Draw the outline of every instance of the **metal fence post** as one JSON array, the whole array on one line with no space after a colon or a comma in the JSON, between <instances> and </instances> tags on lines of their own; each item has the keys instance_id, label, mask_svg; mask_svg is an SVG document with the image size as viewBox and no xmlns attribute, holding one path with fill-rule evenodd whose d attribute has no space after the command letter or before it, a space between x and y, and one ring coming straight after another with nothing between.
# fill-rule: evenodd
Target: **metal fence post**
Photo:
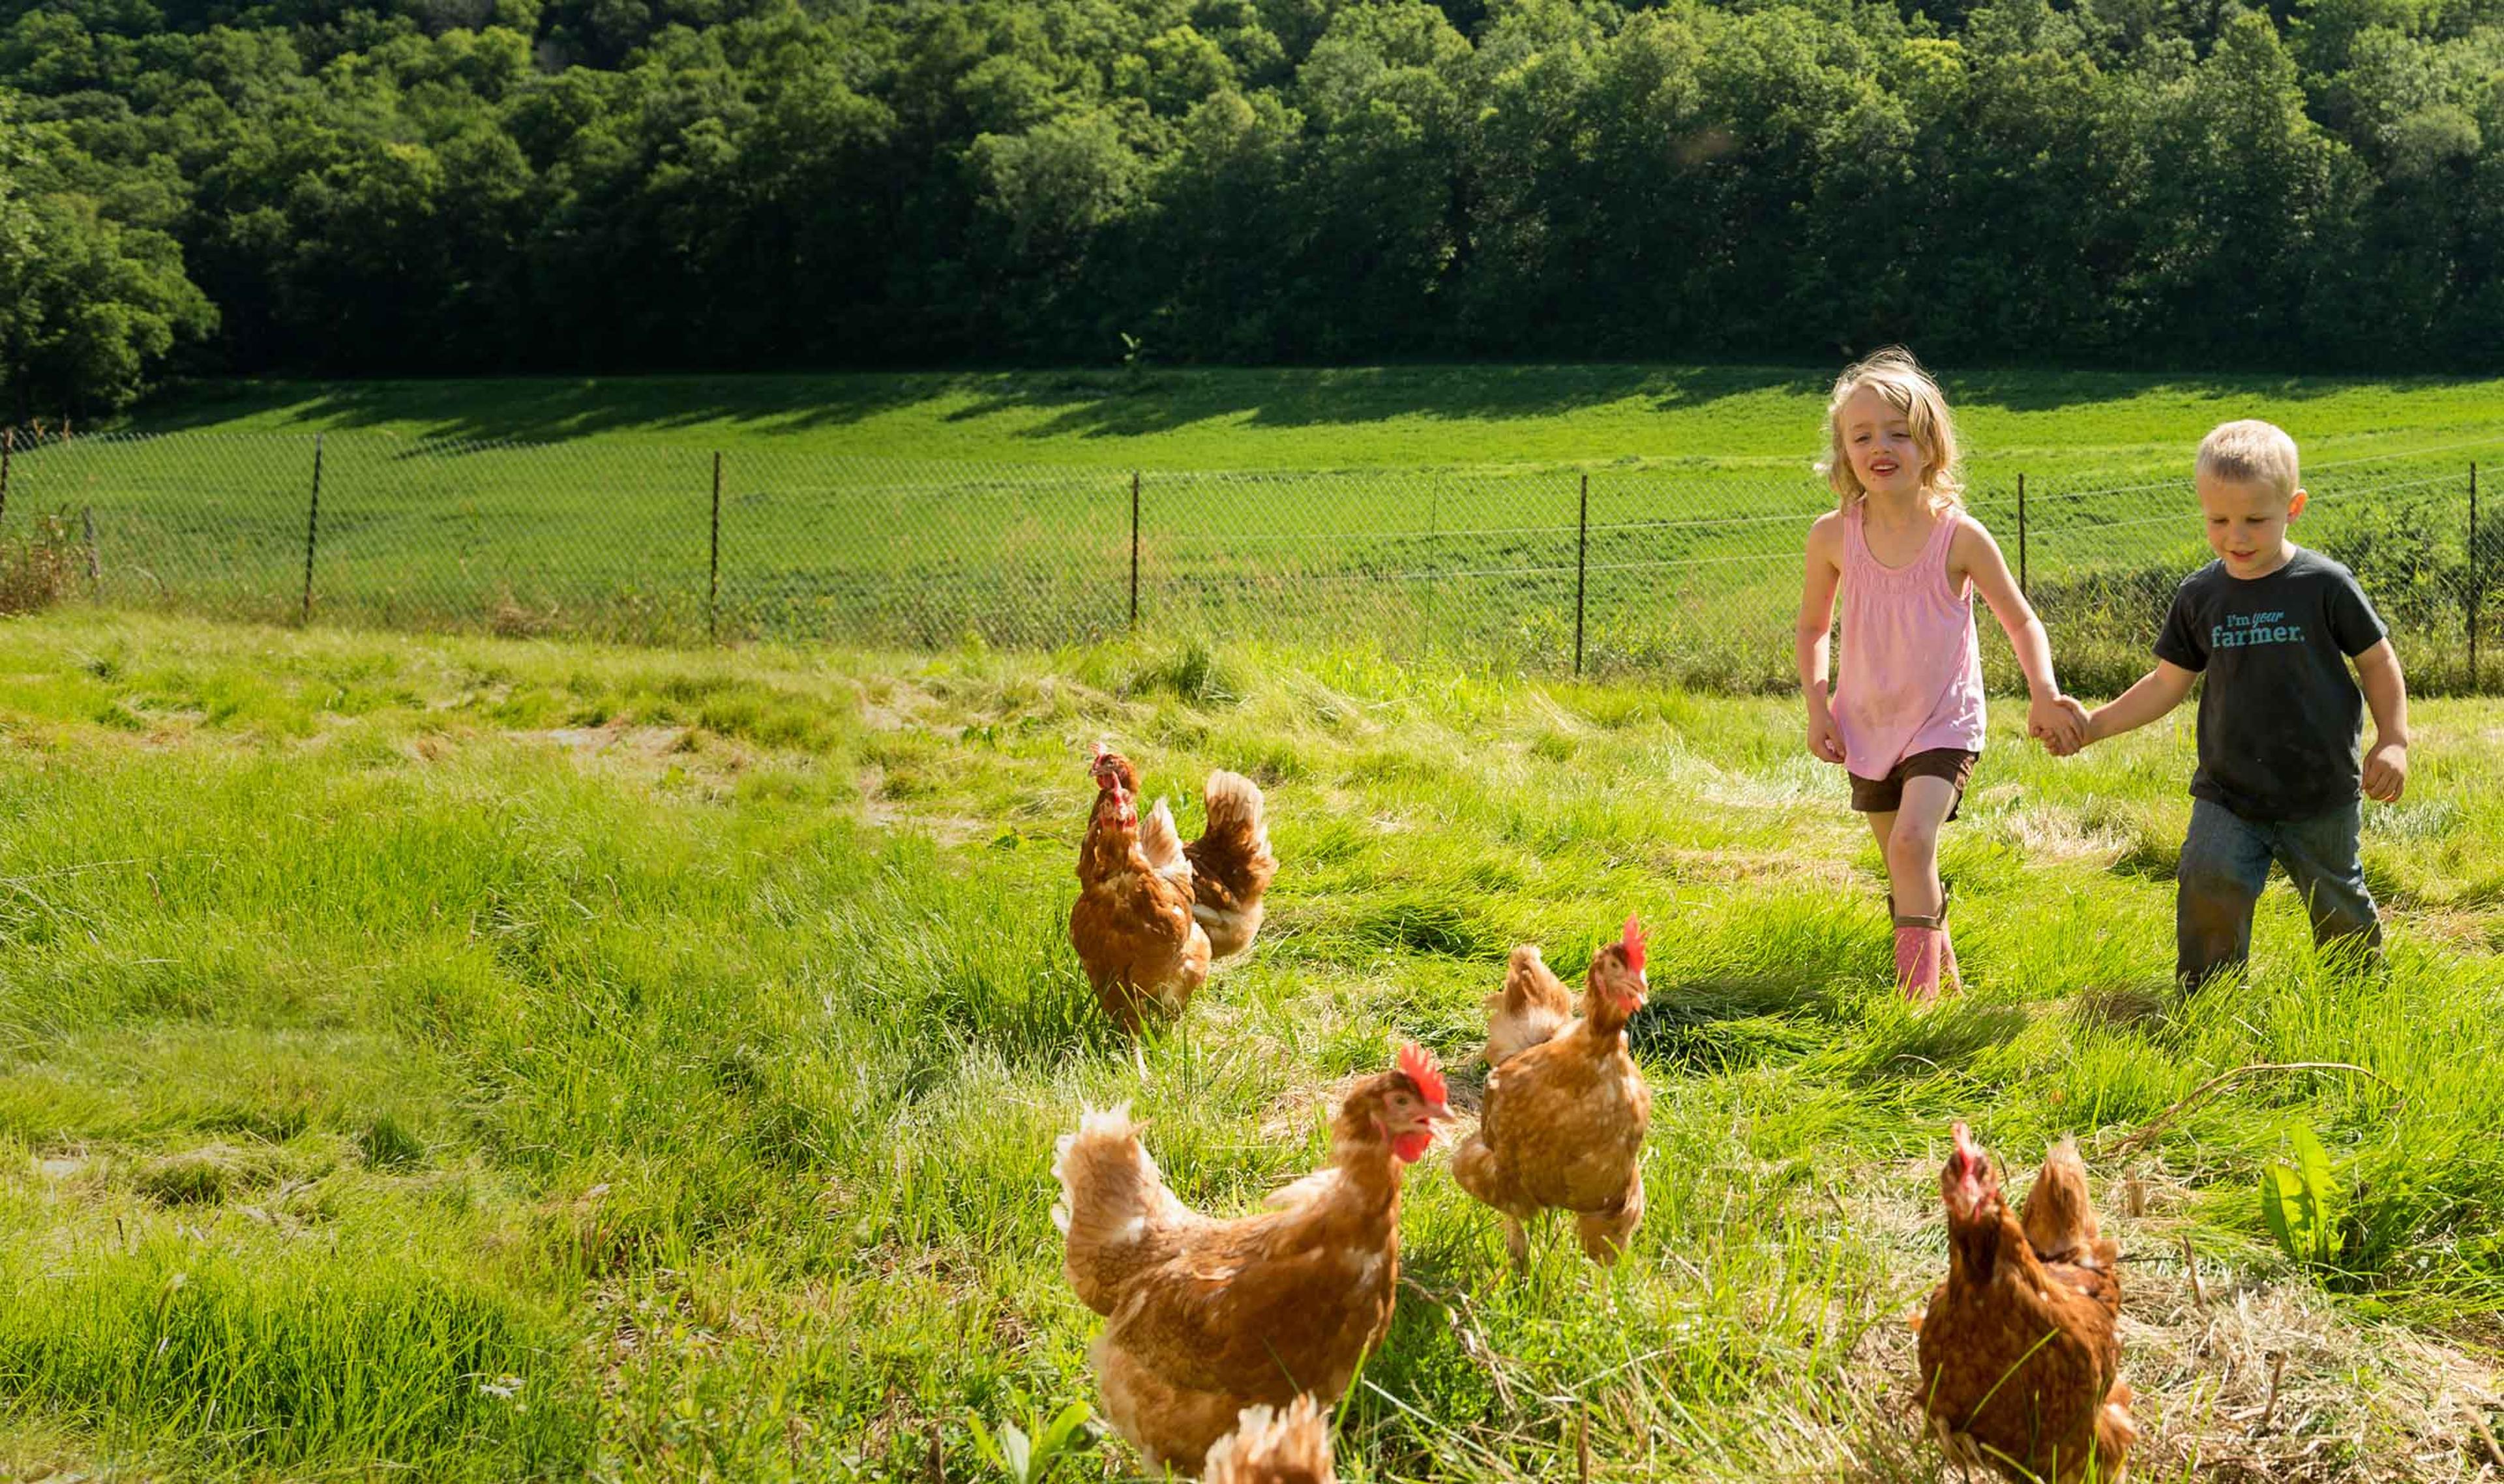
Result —
<instances>
[{"instance_id":1,"label":"metal fence post","mask_svg":"<svg viewBox=\"0 0 2504 1484\"><path fill-rule=\"evenodd\" d=\"M1578 531L1577 591L1574 673L1579 676L1582 673L1584 661L1584 627L1587 563L1588 476L1586 472L1581 475L1580 512Z\"/></svg>"},{"instance_id":2,"label":"metal fence post","mask_svg":"<svg viewBox=\"0 0 2504 1484\"><path fill-rule=\"evenodd\" d=\"M2474 460L2469 466L2468 567L2468 692L2475 695L2479 686L2479 623L2483 602L2484 573L2480 559L2478 508L2478 468Z\"/></svg>"},{"instance_id":3,"label":"metal fence post","mask_svg":"<svg viewBox=\"0 0 2504 1484\"><path fill-rule=\"evenodd\" d=\"M1440 469L1430 474L1430 507L1428 523L1428 568L1423 578L1424 632L1421 636L1421 646L1433 646L1441 637L1438 627L1440 616L1438 601L1442 585L1438 577L1446 560L1441 542L1440 512L1443 473Z\"/></svg>"},{"instance_id":4,"label":"metal fence post","mask_svg":"<svg viewBox=\"0 0 2504 1484\"><path fill-rule=\"evenodd\" d=\"M711 548L708 604L708 643L718 643L717 615L721 499L723 480L723 454L716 449L713 456L712 506L711 511Z\"/></svg>"},{"instance_id":5,"label":"metal fence post","mask_svg":"<svg viewBox=\"0 0 2504 1484\"><path fill-rule=\"evenodd\" d=\"M2020 471L2017 482L2018 535L2021 595L2031 599L2028 565L2028 512L2025 475Z\"/></svg>"},{"instance_id":6,"label":"metal fence post","mask_svg":"<svg viewBox=\"0 0 2504 1484\"><path fill-rule=\"evenodd\" d=\"M318 534L319 500L322 480L324 450L323 434L316 434L308 517L300 618L300 624L309 624L313 599L314 571Z\"/></svg>"},{"instance_id":7,"label":"metal fence post","mask_svg":"<svg viewBox=\"0 0 2504 1484\"><path fill-rule=\"evenodd\" d=\"M0 430L0 518L4 518L15 439L15 426Z\"/></svg>"},{"instance_id":8,"label":"metal fence post","mask_svg":"<svg viewBox=\"0 0 2504 1484\"><path fill-rule=\"evenodd\" d=\"M83 526L87 561L87 576L91 585L100 582L100 560L91 505L82 509Z\"/></svg>"},{"instance_id":9,"label":"metal fence post","mask_svg":"<svg viewBox=\"0 0 2504 1484\"><path fill-rule=\"evenodd\" d=\"M1134 469L1130 479L1130 529L1129 620L1129 628L1135 632L1138 622L1139 564L1140 542L1140 474Z\"/></svg>"}]
</instances>

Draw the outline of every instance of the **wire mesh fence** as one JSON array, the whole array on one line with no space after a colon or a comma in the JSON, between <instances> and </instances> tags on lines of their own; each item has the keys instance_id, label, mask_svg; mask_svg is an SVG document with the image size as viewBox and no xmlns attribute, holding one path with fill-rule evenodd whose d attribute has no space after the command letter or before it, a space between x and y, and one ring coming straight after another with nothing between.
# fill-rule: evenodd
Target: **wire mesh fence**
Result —
<instances>
[{"instance_id":1,"label":"wire mesh fence","mask_svg":"<svg viewBox=\"0 0 2504 1484\"><path fill-rule=\"evenodd\" d=\"M414 441L378 434L28 435L0 436L0 609L77 598L267 621L579 636L666 644L797 638L924 649L964 641L1043 647L1134 633L1376 644L1395 654L1436 650L1534 673L1648 673L1693 684L1752 690L1789 686L1804 529L1832 500L1811 474L1679 465L1138 473L865 460L753 447L724 453L655 444ZM2504 451L2504 428L2487 440L2311 465L2299 539L2353 567L2394 630L2417 689L2488 688L2503 676L2496 607L2486 601L2504 555L2495 513L2478 511L2477 463ZM2208 559L2188 476L2143 482L2009 480L1968 490L2052 632L2066 681L2109 691L2139 673L2174 585ZM1985 638L1997 681L2015 679L2004 643Z\"/></svg>"}]
</instances>

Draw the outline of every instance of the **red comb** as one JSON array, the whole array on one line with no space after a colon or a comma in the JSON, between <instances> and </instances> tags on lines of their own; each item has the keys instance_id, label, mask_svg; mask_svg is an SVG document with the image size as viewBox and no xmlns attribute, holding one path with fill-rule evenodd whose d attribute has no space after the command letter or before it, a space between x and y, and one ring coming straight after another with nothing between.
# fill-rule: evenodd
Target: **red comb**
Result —
<instances>
[{"instance_id":1,"label":"red comb","mask_svg":"<svg viewBox=\"0 0 2504 1484\"><path fill-rule=\"evenodd\" d=\"M1444 1078L1432 1053L1414 1043L1407 1043L1400 1050L1397 1068L1415 1084L1424 1097L1431 1103L1440 1105L1448 1102Z\"/></svg>"},{"instance_id":2,"label":"red comb","mask_svg":"<svg viewBox=\"0 0 2504 1484\"><path fill-rule=\"evenodd\" d=\"M1109 750L1105 743L1100 739L1093 744L1093 757L1095 761L1099 762L1106 756Z\"/></svg>"},{"instance_id":3,"label":"red comb","mask_svg":"<svg viewBox=\"0 0 2504 1484\"><path fill-rule=\"evenodd\" d=\"M1629 970L1640 973L1645 969L1648 939L1641 927L1636 915L1630 915L1624 926L1621 945Z\"/></svg>"}]
</instances>

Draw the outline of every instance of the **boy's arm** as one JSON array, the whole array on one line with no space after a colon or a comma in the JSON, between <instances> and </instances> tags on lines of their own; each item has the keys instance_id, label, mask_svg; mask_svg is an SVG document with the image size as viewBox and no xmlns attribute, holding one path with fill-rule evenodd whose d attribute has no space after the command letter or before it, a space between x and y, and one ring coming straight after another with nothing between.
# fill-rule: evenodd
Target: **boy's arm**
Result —
<instances>
[{"instance_id":1,"label":"boy's arm","mask_svg":"<svg viewBox=\"0 0 2504 1484\"><path fill-rule=\"evenodd\" d=\"M2161 658L2156 667L2117 699L2088 713L2085 739L2091 743L2139 728L2172 711L2187 695L2198 673Z\"/></svg>"},{"instance_id":2,"label":"boy's arm","mask_svg":"<svg viewBox=\"0 0 2504 1484\"><path fill-rule=\"evenodd\" d=\"M2395 651L2386 638L2354 658L2361 686L2376 725L2376 741L2364 763L2362 781L2363 793L2379 802L2395 803L2404 791L2407 777L2409 737L2405 681Z\"/></svg>"},{"instance_id":3,"label":"boy's arm","mask_svg":"<svg viewBox=\"0 0 2504 1484\"><path fill-rule=\"evenodd\" d=\"M2074 707L2063 707L2048 639L2048 634L2009 571L2000 548L1978 522L1967 519L1958 534L1950 557L1965 573L2002 625L2030 689L2029 734L2047 740L2056 753L2070 753L2085 742Z\"/></svg>"},{"instance_id":4,"label":"boy's arm","mask_svg":"<svg viewBox=\"0 0 2504 1484\"><path fill-rule=\"evenodd\" d=\"M1824 761L1841 764L1844 760L1843 744L1828 708L1829 656L1834 604L1840 579L1839 518L1829 513L1813 524L1807 543L1803 595L1795 628L1795 662L1808 714L1808 746L1813 755Z\"/></svg>"}]
</instances>

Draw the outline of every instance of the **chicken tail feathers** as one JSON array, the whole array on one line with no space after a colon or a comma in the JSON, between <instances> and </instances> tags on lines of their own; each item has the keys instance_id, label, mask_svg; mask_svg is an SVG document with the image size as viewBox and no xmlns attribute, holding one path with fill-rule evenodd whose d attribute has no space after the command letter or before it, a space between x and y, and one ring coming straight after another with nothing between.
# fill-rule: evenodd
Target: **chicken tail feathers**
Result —
<instances>
[{"instance_id":1,"label":"chicken tail feathers","mask_svg":"<svg viewBox=\"0 0 2504 1484\"><path fill-rule=\"evenodd\" d=\"M1171 811L1166 801L1161 797L1140 824L1139 846L1153 872L1187 892L1191 887L1194 869L1185 854Z\"/></svg>"},{"instance_id":2,"label":"chicken tail feathers","mask_svg":"<svg viewBox=\"0 0 2504 1484\"><path fill-rule=\"evenodd\" d=\"M1214 957L1230 958L1247 950L1258 933L1266 913L1263 898L1277 867L1267 837L1264 797L1258 786L1240 775L1220 771L1210 774L1204 791L1206 821L1201 835L1185 848L1194 871L1195 915L1208 934Z\"/></svg>"},{"instance_id":3,"label":"chicken tail feathers","mask_svg":"<svg viewBox=\"0 0 2504 1484\"><path fill-rule=\"evenodd\" d=\"M1204 835L1235 837L1248 843L1265 838L1264 794L1248 777L1220 769L1210 774L1203 788L1206 822Z\"/></svg>"},{"instance_id":4,"label":"chicken tail feathers","mask_svg":"<svg viewBox=\"0 0 2504 1484\"><path fill-rule=\"evenodd\" d=\"M1202 873L1225 879L1238 895L1257 896L1276 869L1266 832L1265 798L1257 784L1242 775L1221 770L1210 773L1204 787L1205 823L1200 837L1191 846L1191 854Z\"/></svg>"},{"instance_id":5,"label":"chicken tail feathers","mask_svg":"<svg viewBox=\"0 0 2504 1484\"><path fill-rule=\"evenodd\" d=\"M1334 1477L1328 1415L1308 1393L1298 1397L1289 1406L1274 1411L1267 1405L1248 1406L1239 1415L1237 1431L1219 1442L1207 1455L1205 1480L1210 1484L1330 1484Z\"/></svg>"},{"instance_id":6,"label":"chicken tail feathers","mask_svg":"<svg viewBox=\"0 0 2504 1484\"><path fill-rule=\"evenodd\" d=\"M1151 1252L1176 1217L1188 1212L1165 1187L1156 1163L1139 1141L1126 1103L1108 1111L1086 1112L1078 1130L1059 1139L1051 1172L1061 1188L1061 1198L1051 1211L1054 1225L1064 1236L1064 1270L1080 1297L1100 1313L1108 1312L1118 1295L1120 1278Z\"/></svg>"},{"instance_id":7,"label":"chicken tail feathers","mask_svg":"<svg viewBox=\"0 0 2504 1484\"><path fill-rule=\"evenodd\" d=\"M2020 1217L2029 1243L2044 1260L2076 1260L2097 1259L2101 1243L2100 1225L2089 1197L2086 1175L2073 1138L2065 1138L2048 1153L2034 1187L2029 1191Z\"/></svg>"},{"instance_id":8,"label":"chicken tail feathers","mask_svg":"<svg viewBox=\"0 0 2504 1484\"><path fill-rule=\"evenodd\" d=\"M1512 949L1500 1001L1504 1008L1517 1011L1527 1006L1553 1000L1561 1003L1564 997L1562 984L1547 967L1540 947L1524 943ZM1554 985L1556 992L1553 996L1546 992L1549 985Z\"/></svg>"},{"instance_id":9,"label":"chicken tail feathers","mask_svg":"<svg viewBox=\"0 0 2504 1484\"><path fill-rule=\"evenodd\" d=\"M1490 1018L1485 1058L1490 1065L1498 1065L1521 1052L1553 1038L1571 1018L1573 1001L1566 987L1546 965L1539 947L1524 944L1512 949L1503 988L1484 1002Z\"/></svg>"},{"instance_id":10,"label":"chicken tail feathers","mask_svg":"<svg viewBox=\"0 0 2504 1484\"><path fill-rule=\"evenodd\" d=\"M1061 1187L1062 1198L1051 1211L1056 1228L1074 1243L1134 1220L1165 1193L1160 1170L1138 1140L1128 1102L1109 1110L1085 1112L1078 1130L1059 1138L1051 1173Z\"/></svg>"}]
</instances>

